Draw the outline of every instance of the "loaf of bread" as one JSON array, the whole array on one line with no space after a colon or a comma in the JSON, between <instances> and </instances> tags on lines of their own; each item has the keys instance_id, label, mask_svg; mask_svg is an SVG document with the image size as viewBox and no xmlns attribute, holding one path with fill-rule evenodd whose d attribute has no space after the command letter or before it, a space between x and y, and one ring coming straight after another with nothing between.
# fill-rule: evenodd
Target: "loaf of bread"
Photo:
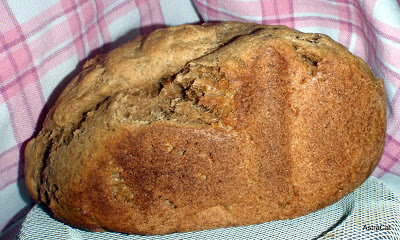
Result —
<instances>
[{"instance_id":1,"label":"loaf of bread","mask_svg":"<svg viewBox=\"0 0 400 240\"><path fill-rule=\"evenodd\" d=\"M159 29L147 36L141 36L104 55L98 56L88 61L79 75L72 80L50 110L39 134L27 144L25 152L25 172L27 189L36 201L47 206L55 218L72 226L93 231L111 231L149 235L257 224L273 220L294 218L320 209L337 201L354 190L368 178L380 159L384 147L386 123L386 104L383 80L376 78L364 61L325 35L304 33L282 26L270 26L236 22L224 22L216 24L188 25Z\"/></svg>"}]
</instances>

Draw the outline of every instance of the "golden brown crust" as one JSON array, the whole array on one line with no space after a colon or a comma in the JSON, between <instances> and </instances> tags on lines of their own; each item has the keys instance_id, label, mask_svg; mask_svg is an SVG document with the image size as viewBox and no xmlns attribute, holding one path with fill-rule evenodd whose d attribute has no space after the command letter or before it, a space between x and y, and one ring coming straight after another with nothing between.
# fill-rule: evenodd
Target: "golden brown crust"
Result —
<instances>
[{"instance_id":1,"label":"golden brown crust","mask_svg":"<svg viewBox=\"0 0 400 240\"><path fill-rule=\"evenodd\" d=\"M382 80L376 79L365 63L325 35L303 33L281 26L271 26L234 22L226 22L221 24L196 26L187 25L158 30L146 37L140 37L110 52L87 62L83 70L67 87L47 116L43 129L36 138L29 142L26 149L26 182L29 192L36 201L48 205L56 218L77 227L95 231L104 230L143 234L159 234L252 224L279 219L293 218L319 209L335 202L358 187L371 173L380 159L385 139L386 111L385 93Z\"/></svg>"}]
</instances>

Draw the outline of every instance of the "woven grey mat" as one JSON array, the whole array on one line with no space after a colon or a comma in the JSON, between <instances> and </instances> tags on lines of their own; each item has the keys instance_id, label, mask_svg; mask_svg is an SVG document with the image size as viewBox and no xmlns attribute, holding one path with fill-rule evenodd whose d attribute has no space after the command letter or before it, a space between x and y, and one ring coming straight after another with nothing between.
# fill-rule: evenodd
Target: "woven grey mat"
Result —
<instances>
[{"instance_id":1,"label":"woven grey mat","mask_svg":"<svg viewBox=\"0 0 400 240\"><path fill-rule=\"evenodd\" d=\"M170 240L175 239L296 239L400 239L400 198L375 177L370 177L365 183L352 193L334 204L325 208L296 219L276 221L255 225L185 233L178 233L161 236L151 236L129 235L111 232L97 233L88 232L70 227L52 218L40 206L36 205L27 216L17 237L22 240L29 239L118 239L133 239L137 240L160 239Z\"/></svg>"}]
</instances>

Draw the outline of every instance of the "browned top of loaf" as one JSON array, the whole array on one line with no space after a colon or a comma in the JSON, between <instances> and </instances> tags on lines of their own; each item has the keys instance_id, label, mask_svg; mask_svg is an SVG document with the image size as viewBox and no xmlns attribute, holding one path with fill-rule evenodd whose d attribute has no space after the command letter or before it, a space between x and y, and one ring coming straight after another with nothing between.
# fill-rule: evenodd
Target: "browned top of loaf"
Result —
<instances>
[{"instance_id":1,"label":"browned top of loaf","mask_svg":"<svg viewBox=\"0 0 400 240\"><path fill-rule=\"evenodd\" d=\"M365 63L325 35L303 33L281 26L271 26L234 22L226 22L221 24L196 26L188 25L157 30L146 37L140 37L110 52L87 62L83 70L67 87L49 113L40 134L29 142L26 149L26 182L32 198L48 205L55 217L74 226L92 230L106 230L145 234L158 234L251 224L300 216L333 203L358 187L370 174L378 162L383 151L386 109L383 81L375 78Z\"/></svg>"}]
</instances>

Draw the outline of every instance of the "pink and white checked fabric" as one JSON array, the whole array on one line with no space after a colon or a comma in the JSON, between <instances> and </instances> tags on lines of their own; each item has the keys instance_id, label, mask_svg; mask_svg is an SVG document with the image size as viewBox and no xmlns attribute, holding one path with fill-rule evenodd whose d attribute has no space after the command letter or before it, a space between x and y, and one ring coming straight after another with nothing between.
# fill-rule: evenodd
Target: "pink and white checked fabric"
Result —
<instances>
[{"instance_id":1,"label":"pink and white checked fabric","mask_svg":"<svg viewBox=\"0 0 400 240\"><path fill-rule=\"evenodd\" d=\"M318 32L327 34L345 46L353 53L363 58L377 75L385 80L388 105L388 124L385 150L381 160L373 175L387 183L400 194L400 169L400 60L400 2L395 0L235 0L184 0L180 1L160 0L59 0L13 1L9 0L0 2L0 206L0 238L10 238L14 236L23 217L32 205L26 193L23 182L23 152L26 142L40 130L46 113L65 86L79 70L87 59L110 50L136 36L148 33L160 27L190 23L231 20L283 25L307 32Z\"/></svg>"}]
</instances>

